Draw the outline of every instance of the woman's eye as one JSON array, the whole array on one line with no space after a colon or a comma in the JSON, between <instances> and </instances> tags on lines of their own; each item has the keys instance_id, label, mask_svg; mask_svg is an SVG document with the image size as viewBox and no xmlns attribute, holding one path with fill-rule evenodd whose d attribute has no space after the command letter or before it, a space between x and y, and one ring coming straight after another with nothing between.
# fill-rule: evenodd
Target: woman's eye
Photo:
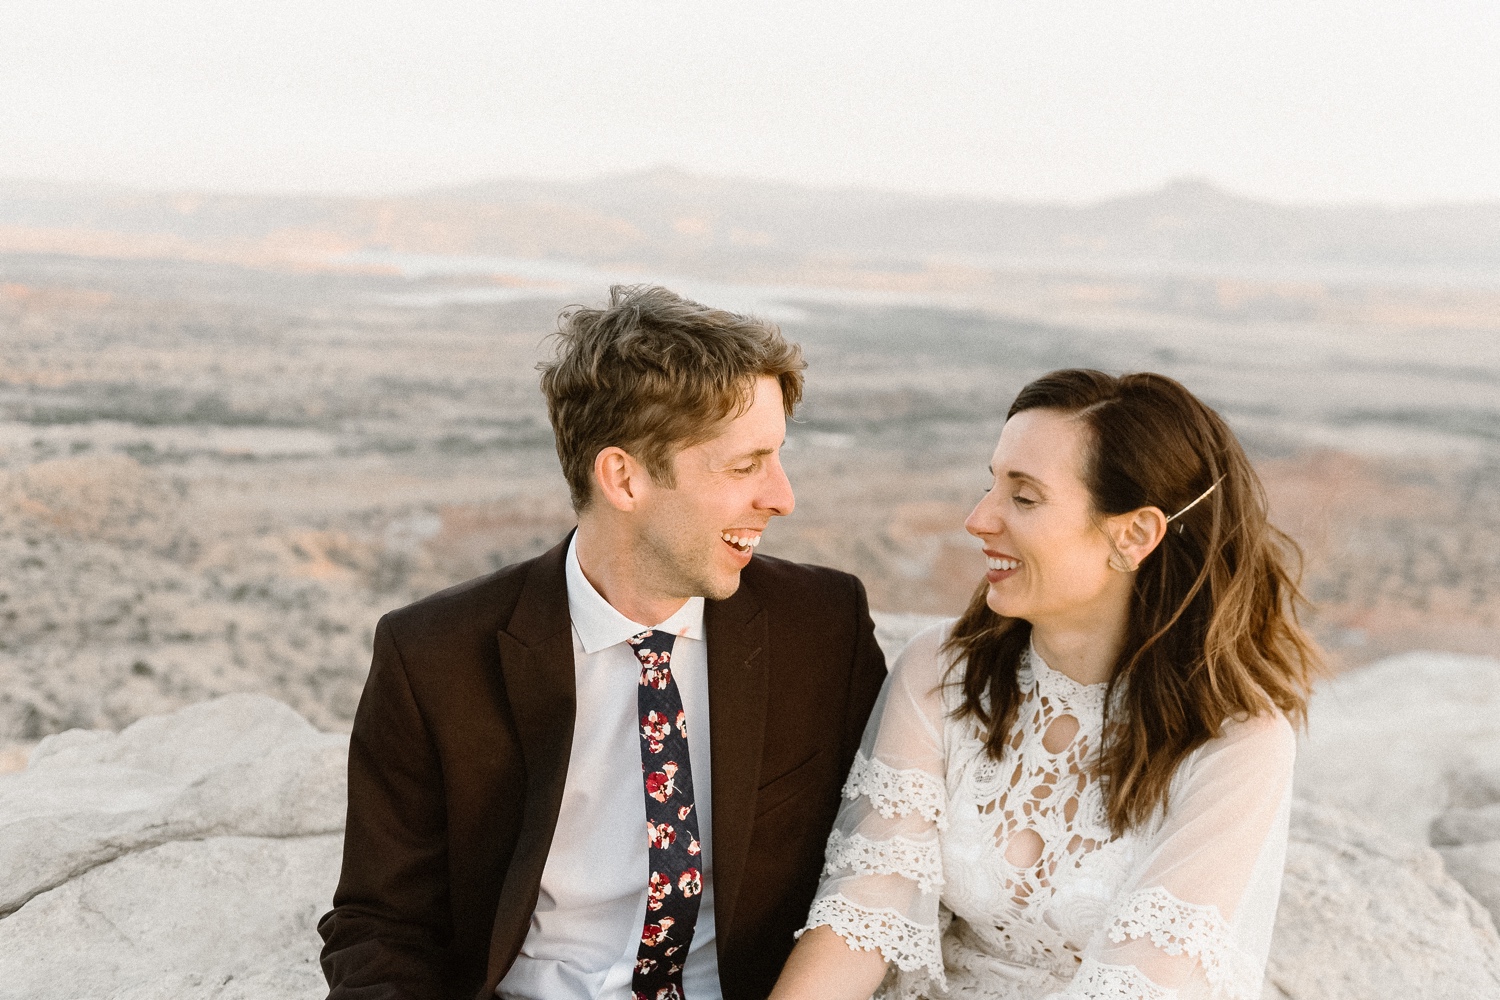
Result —
<instances>
[{"instance_id":1,"label":"woman's eye","mask_svg":"<svg viewBox=\"0 0 1500 1000\"><path fill-rule=\"evenodd\" d=\"M1013 500L1018 507L1025 508L1029 508L1036 505L1037 501L1022 495L1017 494L1013 496Z\"/></svg>"}]
</instances>

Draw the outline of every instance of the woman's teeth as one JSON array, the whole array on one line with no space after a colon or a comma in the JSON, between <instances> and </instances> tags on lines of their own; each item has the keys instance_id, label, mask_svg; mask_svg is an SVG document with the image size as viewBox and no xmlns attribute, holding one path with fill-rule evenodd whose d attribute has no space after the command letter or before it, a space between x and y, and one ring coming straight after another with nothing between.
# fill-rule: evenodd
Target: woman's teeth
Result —
<instances>
[{"instance_id":1,"label":"woman's teeth","mask_svg":"<svg viewBox=\"0 0 1500 1000\"><path fill-rule=\"evenodd\" d=\"M994 571L1006 571L1020 568L1021 564L1019 560L997 557L987 557L988 569Z\"/></svg>"},{"instance_id":2,"label":"woman's teeth","mask_svg":"<svg viewBox=\"0 0 1500 1000\"><path fill-rule=\"evenodd\" d=\"M759 545L762 536L742 537L725 532L720 535L724 540L743 552L747 552L752 550Z\"/></svg>"}]
</instances>

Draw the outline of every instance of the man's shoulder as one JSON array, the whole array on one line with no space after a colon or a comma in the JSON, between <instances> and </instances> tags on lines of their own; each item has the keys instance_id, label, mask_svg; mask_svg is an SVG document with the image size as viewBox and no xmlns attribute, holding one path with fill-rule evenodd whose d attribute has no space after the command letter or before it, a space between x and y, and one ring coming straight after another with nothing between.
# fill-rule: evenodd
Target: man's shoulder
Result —
<instances>
[{"instance_id":1,"label":"man's shoulder","mask_svg":"<svg viewBox=\"0 0 1500 1000\"><path fill-rule=\"evenodd\" d=\"M486 575L462 582L386 613L381 623L398 635L416 638L426 635L452 635L460 633L474 633L491 636L508 624L528 579L540 564L556 556L554 551L508 565Z\"/></svg>"},{"instance_id":2,"label":"man's shoulder","mask_svg":"<svg viewBox=\"0 0 1500 1000\"><path fill-rule=\"evenodd\" d=\"M765 602L781 605L798 605L811 601L826 606L830 601L851 606L863 600L863 588L858 578L852 574L826 566L802 563L757 554L742 573L742 585L751 589Z\"/></svg>"}]
</instances>

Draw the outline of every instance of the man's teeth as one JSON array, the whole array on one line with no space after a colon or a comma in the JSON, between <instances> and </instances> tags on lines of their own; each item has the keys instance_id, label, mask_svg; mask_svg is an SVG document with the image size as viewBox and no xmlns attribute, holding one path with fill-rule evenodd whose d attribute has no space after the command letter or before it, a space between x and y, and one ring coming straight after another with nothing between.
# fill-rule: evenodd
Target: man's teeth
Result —
<instances>
[{"instance_id":1,"label":"man's teeth","mask_svg":"<svg viewBox=\"0 0 1500 1000\"><path fill-rule=\"evenodd\" d=\"M743 537L724 532L721 536L725 541L744 551L750 550L759 545L762 536Z\"/></svg>"},{"instance_id":2,"label":"man's teeth","mask_svg":"<svg viewBox=\"0 0 1500 1000\"><path fill-rule=\"evenodd\" d=\"M988 569L995 571L1006 571L1019 568L1021 564L1019 560L1015 560L999 557L987 557Z\"/></svg>"}]
</instances>

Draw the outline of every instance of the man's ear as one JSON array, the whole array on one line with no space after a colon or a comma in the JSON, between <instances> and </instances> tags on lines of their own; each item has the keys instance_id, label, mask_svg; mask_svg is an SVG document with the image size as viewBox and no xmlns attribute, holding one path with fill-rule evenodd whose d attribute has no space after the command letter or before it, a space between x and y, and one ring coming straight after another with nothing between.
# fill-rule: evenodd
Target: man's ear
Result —
<instances>
[{"instance_id":1,"label":"man's ear","mask_svg":"<svg viewBox=\"0 0 1500 1000\"><path fill-rule=\"evenodd\" d=\"M647 478L647 471L634 457L619 447L612 446L602 450L596 455L593 470L596 487L605 503L623 512L634 511L639 504Z\"/></svg>"},{"instance_id":2,"label":"man's ear","mask_svg":"<svg viewBox=\"0 0 1500 1000\"><path fill-rule=\"evenodd\" d=\"M1130 571L1134 571L1155 549L1165 537L1167 526L1166 516L1158 507L1150 506L1110 518L1107 527L1115 552Z\"/></svg>"}]
</instances>

